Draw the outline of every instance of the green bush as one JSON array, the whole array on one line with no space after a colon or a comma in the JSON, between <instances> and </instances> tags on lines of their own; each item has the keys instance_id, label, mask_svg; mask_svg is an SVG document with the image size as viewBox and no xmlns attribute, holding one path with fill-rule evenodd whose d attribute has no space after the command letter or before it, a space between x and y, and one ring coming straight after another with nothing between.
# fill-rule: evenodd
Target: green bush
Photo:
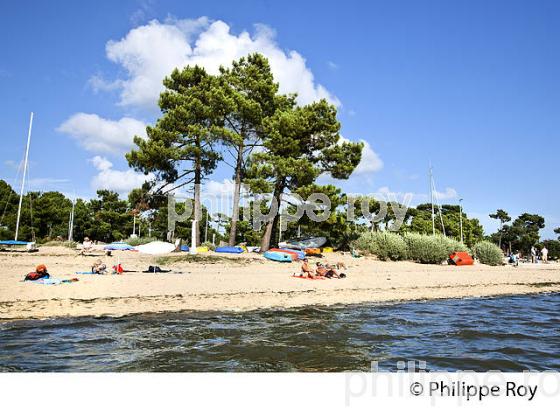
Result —
<instances>
[{"instance_id":1,"label":"green bush","mask_svg":"<svg viewBox=\"0 0 560 410\"><path fill-rule=\"evenodd\" d=\"M381 260L391 260L395 261L407 259L407 246L402 236L394 233L382 231L383 232L370 232L364 233L357 239L353 243L353 247L359 250L365 254L375 255Z\"/></svg>"},{"instance_id":2,"label":"green bush","mask_svg":"<svg viewBox=\"0 0 560 410\"><path fill-rule=\"evenodd\" d=\"M55 246L66 247L72 249L76 249L77 245L77 243L73 241L54 241L50 240L40 244L39 246L46 246L51 247Z\"/></svg>"},{"instance_id":3,"label":"green bush","mask_svg":"<svg viewBox=\"0 0 560 410\"><path fill-rule=\"evenodd\" d=\"M475 244L473 249L475 257L480 263L492 266L497 266L503 264L503 254L499 247L492 243L487 241L482 241Z\"/></svg>"},{"instance_id":4,"label":"green bush","mask_svg":"<svg viewBox=\"0 0 560 410\"><path fill-rule=\"evenodd\" d=\"M413 260L417 262L429 264L440 264L447 260L452 253L457 252L470 252L469 248L465 245L451 238L446 237L442 235L424 235L416 233L408 233L404 238L407 244L409 257Z\"/></svg>"},{"instance_id":5,"label":"green bush","mask_svg":"<svg viewBox=\"0 0 560 410\"><path fill-rule=\"evenodd\" d=\"M410 233L405 235L404 239L407 244L409 257L413 260L417 262L429 264L440 264L449 258L449 243L441 236L423 235L416 233Z\"/></svg>"}]
</instances>

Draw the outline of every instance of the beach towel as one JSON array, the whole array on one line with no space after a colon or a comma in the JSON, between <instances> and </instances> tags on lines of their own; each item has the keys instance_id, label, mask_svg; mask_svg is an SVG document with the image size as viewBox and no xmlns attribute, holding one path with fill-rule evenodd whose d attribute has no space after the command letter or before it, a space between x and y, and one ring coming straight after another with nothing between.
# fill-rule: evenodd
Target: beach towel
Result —
<instances>
[{"instance_id":1,"label":"beach towel","mask_svg":"<svg viewBox=\"0 0 560 410\"><path fill-rule=\"evenodd\" d=\"M29 282L34 283L48 285L53 285L66 284L76 282L79 280L77 278L67 279L66 279L44 278Z\"/></svg>"},{"instance_id":2,"label":"beach towel","mask_svg":"<svg viewBox=\"0 0 560 410\"><path fill-rule=\"evenodd\" d=\"M84 271L80 272L75 272L75 274L97 274L96 272L90 271Z\"/></svg>"},{"instance_id":3,"label":"beach towel","mask_svg":"<svg viewBox=\"0 0 560 410\"><path fill-rule=\"evenodd\" d=\"M311 280L325 280L325 278L320 276L318 277L310 278L312 277L304 276L294 275L291 277L295 278Z\"/></svg>"}]
</instances>

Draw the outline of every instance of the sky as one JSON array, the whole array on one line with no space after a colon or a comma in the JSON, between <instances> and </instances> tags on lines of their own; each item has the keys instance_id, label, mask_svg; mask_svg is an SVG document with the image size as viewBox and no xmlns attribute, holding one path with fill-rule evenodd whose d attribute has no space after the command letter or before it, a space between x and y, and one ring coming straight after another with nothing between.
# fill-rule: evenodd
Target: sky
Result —
<instances>
[{"instance_id":1,"label":"sky","mask_svg":"<svg viewBox=\"0 0 560 410\"><path fill-rule=\"evenodd\" d=\"M324 97L337 106L342 135L348 140L365 142L362 162L349 180L335 182L347 192L398 196L413 194L413 203L427 202L429 190L428 170L431 162L440 201L457 205L460 197L467 214L479 218L489 234L498 226L487 215L501 207L515 217L524 212L543 214L547 223L542 237L554 238L553 228L560 226L560 193L557 170L560 147L560 1L489 0L423 1L192 1L134 0L85 2L65 1L40 2L24 0L0 3L0 178L14 184L24 152L30 111L35 113L30 154L30 190L58 190L70 196L93 197L97 189L106 188L125 194L146 179L129 168L123 154L133 147L132 136L145 134L145 126L158 118L157 98L163 77L176 66L199 63L212 72L249 52L265 53L283 92L296 92L301 105ZM210 178L205 189L211 193L230 188L231 169L221 165Z\"/></svg>"}]
</instances>

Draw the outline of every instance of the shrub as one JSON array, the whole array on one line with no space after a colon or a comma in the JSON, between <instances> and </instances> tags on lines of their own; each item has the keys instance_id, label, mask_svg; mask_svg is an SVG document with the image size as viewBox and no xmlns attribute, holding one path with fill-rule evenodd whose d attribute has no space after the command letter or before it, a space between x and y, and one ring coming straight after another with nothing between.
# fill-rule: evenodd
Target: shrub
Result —
<instances>
[{"instance_id":1,"label":"shrub","mask_svg":"<svg viewBox=\"0 0 560 410\"><path fill-rule=\"evenodd\" d=\"M449 244L442 236L423 235L415 233L410 233L405 235L405 239L408 249L408 253L411 259L417 262L429 264L440 264L446 260L450 254L449 249Z\"/></svg>"},{"instance_id":2,"label":"shrub","mask_svg":"<svg viewBox=\"0 0 560 410\"><path fill-rule=\"evenodd\" d=\"M492 266L497 266L503 264L503 254L499 247L492 243L487 241L483 241L476 243L473 249L475 257L477 258L480 263Z\"/></svg>"},{"instance_id":3,"label":"shrub","mask_svg":"<svg viewBox=\"0 0 560 410\"><path fill-rule=\"evenodd\" d=\"M394 233L382 231L383 232L371 232L363 233L358 239L353 242L353 247L363 252L363 253L377 256L381 260L391 260L395 261L407 259L407 246L402 236Z\"/></svg>"},{"instance_id":4,"label":"shrub","mask_svg":"<svg viewBox=\"0 0 560 410\"><path fill-rule=\"evenodd\" d=\"M50 240L52 241L47 241L39 245L40 246L46 246L50 247L55 246L66 247L72 249L76 249L77 245L77 243L73 241L54 241Z\"/></svg>"},{"instance_id":5,"label":"shrub","mask_svg":"<svg viewBox=\"0 0 560 410\"><path fill-rule=\"evenodd\" d=\"M214 251L216 247L215 245L210 242L205 242L201 243L201 246L204 246L208 248L209 250Z\"/></svg>"},{"instance_id":6,"label":"shrub","mask_svg":"<svg viewBox=\"0 0 560 410\"><path fill-rule=\"evenodd\" d=\"M432 264L440 264L447 260L452 253L461 251L464 252L470 252L469 248L465 245L456 240L440 235L424 235L416 233L410 233L405 235L405 240L407 244L409 257L413 260L421 263Z\"/></svg>"}]
</instances>

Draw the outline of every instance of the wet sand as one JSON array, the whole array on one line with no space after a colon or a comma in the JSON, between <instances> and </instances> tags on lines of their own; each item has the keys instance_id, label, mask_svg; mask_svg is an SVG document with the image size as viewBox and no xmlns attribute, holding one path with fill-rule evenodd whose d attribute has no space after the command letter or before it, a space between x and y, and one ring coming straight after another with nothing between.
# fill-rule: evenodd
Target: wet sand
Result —
<instances>
[{"instance_id":1,"label":"wet sand","mask_svg":"<svg viewBox=\"0 0 560 410\"><path fill-rule=\"evenodd\" d=\"M348 266L346 279L306 280L292 277L299 270L299 263L284 264L268 261L258 254L229 255L206 253L194 261L185 260L185 254L170 254L163 262L156 257L132 252L114 252L111 258L100 256L108 265L120 262L126 270L139 272L156 263L162 268L173 269L173 273L158 273L126 272L121 275L75 275L75 271L86 271L97 258L93 256L76 256L78 252L62 247L42 247L38 253L0 253L0 320L76 316L116 316L139 313L190 310L242 311L265 308L285 308L309 305L326 305L450 298L478 297L560 291L560 264L492 267L481 265L459 267L415 264L411 262L383 262L370 258L353 259L350 255L326 254L324 260L331 262L344 261ZM46 264L52 277L61 279L78 278L79 282L57 285L43 285L21 281L39 263Z\"/></svg>"}]
</instances>

